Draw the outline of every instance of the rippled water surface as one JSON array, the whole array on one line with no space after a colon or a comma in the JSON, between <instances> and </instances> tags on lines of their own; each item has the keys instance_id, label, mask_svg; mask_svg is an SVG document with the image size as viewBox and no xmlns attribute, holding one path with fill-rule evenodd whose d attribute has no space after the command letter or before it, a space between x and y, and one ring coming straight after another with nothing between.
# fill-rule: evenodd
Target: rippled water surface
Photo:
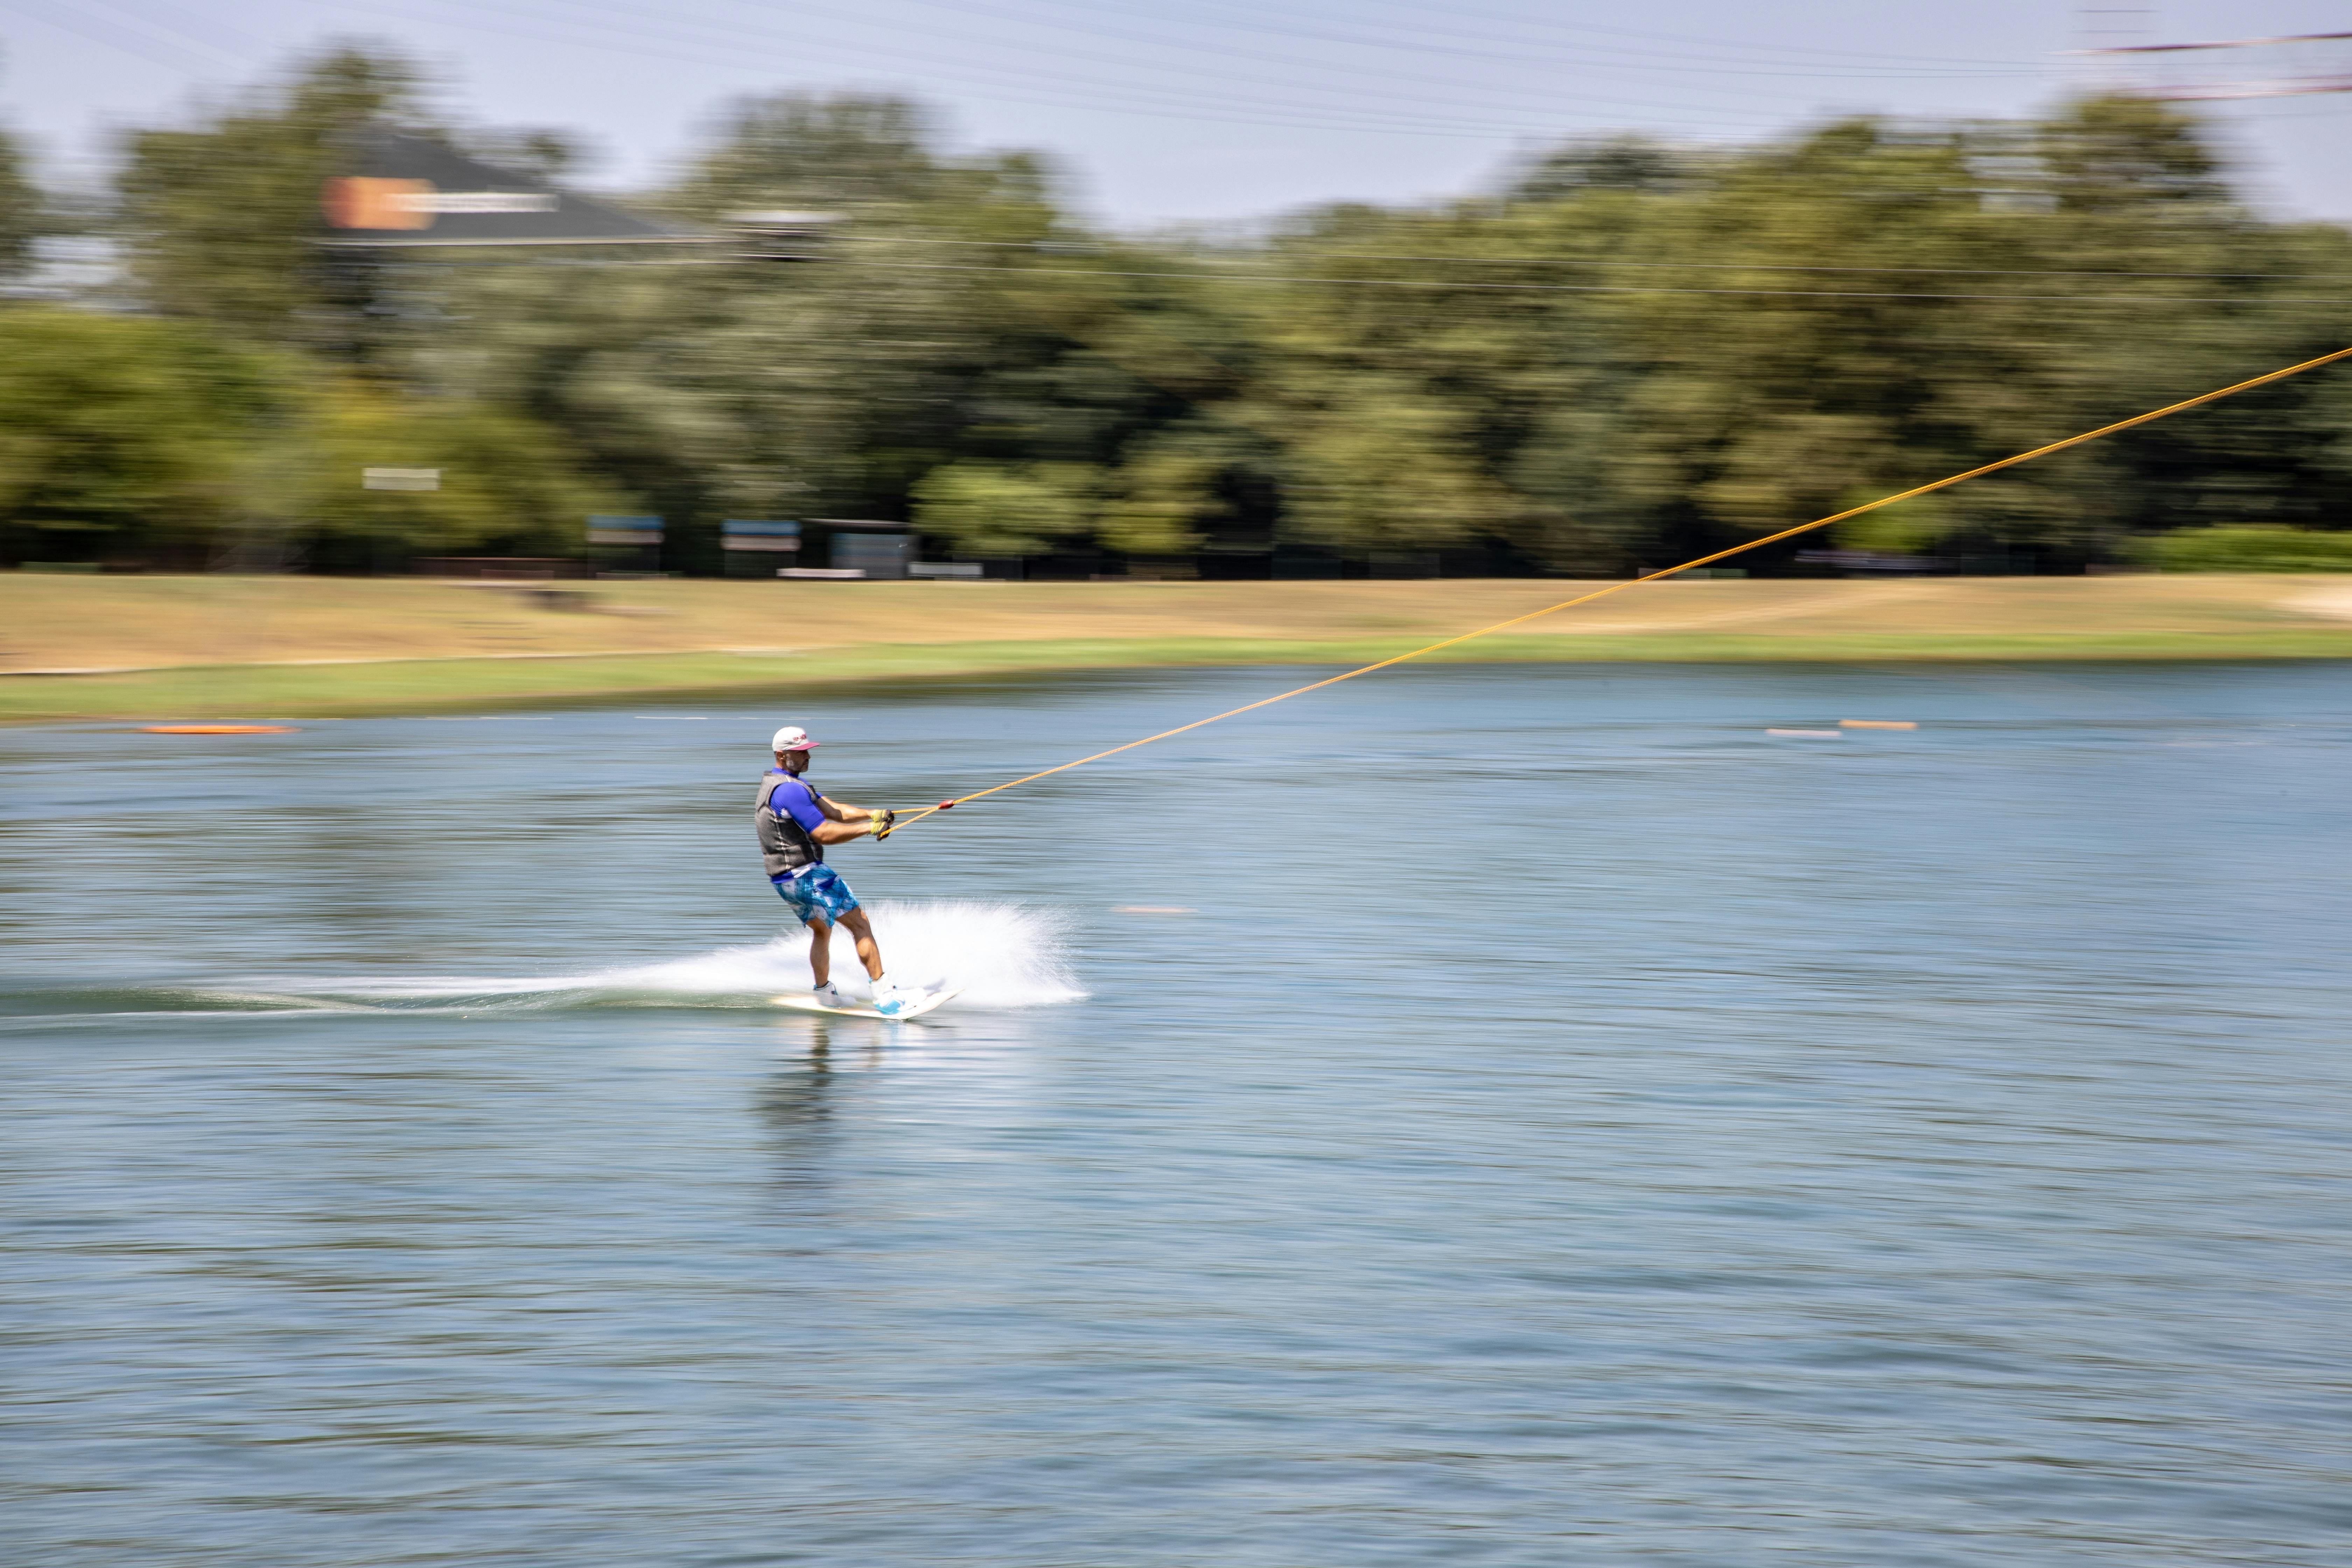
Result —
<instances>
[{"instance_id":1,"label":"rippled water surface","mask_svg":"<svg viewBox=\"0 0 2352 1568\"><path fill-rule=\"evenodd\" d=\"M748 806L768 731L789 719L824 737L816 780L847 801L905 804L983 784L1278 689L1296 671L1183 672L903 690L779 704L317 723L285 737L159 738L111 726L0 731L0 1204L10 1329L0 1561L51 1565L748 1564L1307 1568L1416 1563L2202 1564L2352 1563L2352 1213L2347 1197L2352 678L2305 667L1460 668L1395 671L1200 731L835 853L902 973L969 988L921 1026L811 1018L767 1004L805 973L749 842ZM1916 731L1834 731L1848 718L1918 720Z\"/></svg>"}]
</instances>

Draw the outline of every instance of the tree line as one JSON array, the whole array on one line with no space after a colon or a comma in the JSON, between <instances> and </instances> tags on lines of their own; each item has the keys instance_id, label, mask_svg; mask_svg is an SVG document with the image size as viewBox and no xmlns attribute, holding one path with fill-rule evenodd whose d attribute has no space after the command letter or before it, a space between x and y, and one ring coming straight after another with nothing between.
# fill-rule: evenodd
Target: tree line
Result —
<instances>
[{"instance_id":1,"label":"tree line","mask_svg":"<svg viewBox=\"0 0 2352 1568\"><path fill-rule=\"evenodd\" d=\"M710 226L744 208L838 214L817 260L482 258L352 266L321 250L318 190L354 133L384 123L554 177L572 156L562 135L476 131L437 119L417 70L381 50L335 47L220 109L127 135L113 189L77 208L42 195L0 143L0 561L215 563L257 545L317 570L395 570L420 554L578 555L591 512L661 514L668 570L719 572L725 518L903 520L935 554L1074 572L1615 574L1689 557L2345 344L2352 309L2352 233L2263 216L2237 191L2192 119L2141 99L2078 99L2032 120L1919 122L1855 116L1738 147L1683 147L1633 136L1564 142L1457 199L1408 205L1336 204L1288 215L1244 240L1108 233L1073 214L1039 154L953 152L922 107L893 97L777 92L732 103L675 179L631 198L638 207ZM1836 548L2063 570L2147 556L2152 537L2213 528L2279 531L2340 529L2352 514L2352 376L2321 373L1839 526ZM104 237L118 263L97 283L57 285L36 266L41 239L72 230ZM362 490L364 466L440 468L438 491ZM2226 560L2227 538L2210 533L2165 559ZM1753 564L1794 570L1792 544Z\"/></svg>"}]
</instances>

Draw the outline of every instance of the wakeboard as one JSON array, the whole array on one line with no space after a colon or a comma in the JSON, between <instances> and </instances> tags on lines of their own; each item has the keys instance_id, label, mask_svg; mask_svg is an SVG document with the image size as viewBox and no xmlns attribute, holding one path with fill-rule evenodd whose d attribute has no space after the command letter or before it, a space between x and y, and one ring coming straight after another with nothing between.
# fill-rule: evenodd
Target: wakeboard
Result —
<instances>
[{"instance_id":1,"label":"wakeboard","mask_svg":"<svg viewBox=\"0 0 2352 1568\"><path fill-rule=\"evenodd\" d=\"M813 994L785 994L772 998L773 1005L832 1016L869 1018L900 1022L924 1016L961 994L960 989L944 989L925 994L911 1008L895 1015L886 1015L869 1006L832 1007L820 1003Z\"/></svg>"}]
</instances>

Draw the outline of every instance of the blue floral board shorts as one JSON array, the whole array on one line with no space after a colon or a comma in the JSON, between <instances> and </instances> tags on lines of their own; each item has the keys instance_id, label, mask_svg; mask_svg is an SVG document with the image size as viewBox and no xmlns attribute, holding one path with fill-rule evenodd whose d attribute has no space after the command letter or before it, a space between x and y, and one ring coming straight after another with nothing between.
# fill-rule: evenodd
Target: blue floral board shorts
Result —
<instances>
[{"instance_id":1,"label":"blue floral board shorts","mask_svg":"<svg viewBox=\"0 0 2352 1568\"><path fill-rule=\"evenodd\" d=\"M860 905L845 881L828 865L819 862L796 878L773 881L776 890L803 923L818 921L832 921Z\"/></svg>"}]
</instances>

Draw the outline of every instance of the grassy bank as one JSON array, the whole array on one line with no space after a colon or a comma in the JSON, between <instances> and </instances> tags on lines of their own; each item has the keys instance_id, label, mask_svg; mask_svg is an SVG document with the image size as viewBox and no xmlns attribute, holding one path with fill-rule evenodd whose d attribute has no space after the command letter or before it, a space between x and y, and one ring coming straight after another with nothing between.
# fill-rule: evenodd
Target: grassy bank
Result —
<instances>
[{"instance_id":1,"label":"grassy bank","mask_svg":"<svg viewBox=\"0 0 2352 1568\"><path fill-rule=\"evenodd\" d=\"M661 582L579 585L572 597L446 583L284 578L61 578L0 575L0 720L332 715L488 708L636 696L747 693L844 682L1145 666L1370 662L1599 586L1523 581L1235 584L899 584ZM1436 656L1444 659L1669 661L2352 658L2352 584L2336 577L2168 576L1903 583L1708 581L1650 585Z\"/></svg>"}]
</instances>

